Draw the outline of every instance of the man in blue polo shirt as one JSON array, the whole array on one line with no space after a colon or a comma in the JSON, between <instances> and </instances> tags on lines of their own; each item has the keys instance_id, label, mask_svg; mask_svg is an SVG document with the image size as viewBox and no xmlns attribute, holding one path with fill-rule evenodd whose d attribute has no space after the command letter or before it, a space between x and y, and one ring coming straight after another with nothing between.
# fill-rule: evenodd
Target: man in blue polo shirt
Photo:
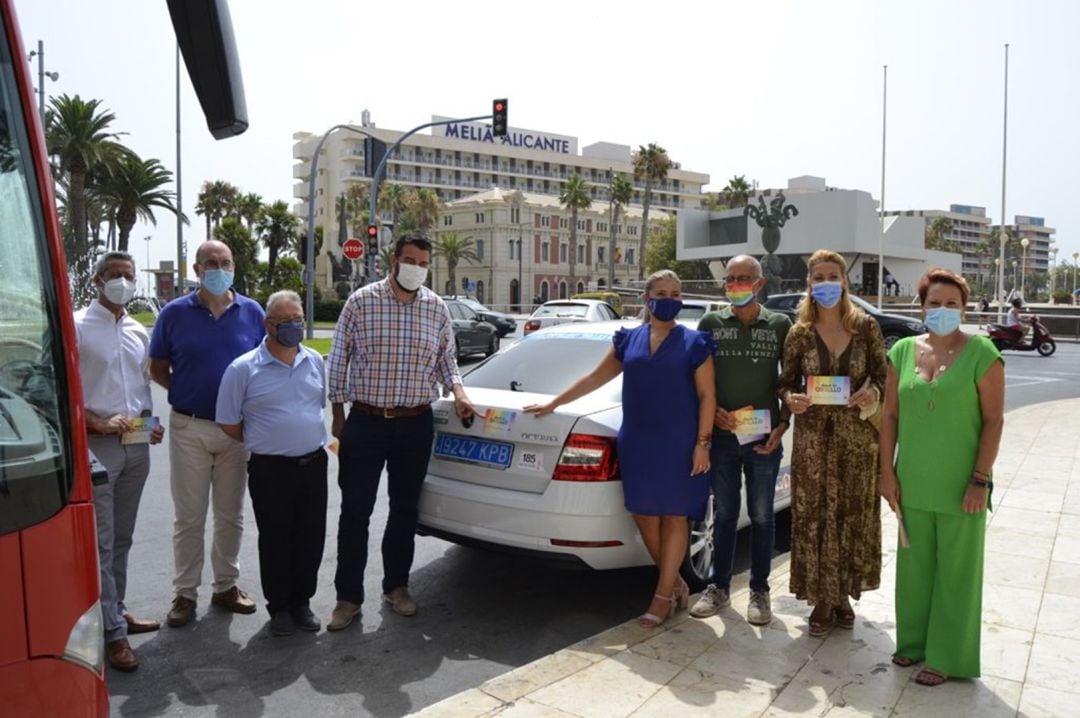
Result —
<instances>
[{"instance_id":1,"label":"man in blue polo shirt","mask_svg":"<svg viewBox=\"0 0 1080 718\"><path fill-rule=\"evenodd\" d=\"M248 485L258 529L258 543L261 583L271 618L270 631L275 636L291 635L295 628L317 632L321 626L308 605L315 592L324 547L327 505L327 456L323 447L327 439L325 419L326 385L324 362L318 353L300 344L305 329L301 298L293 291L278 291L267 299L266 337L259 347L239 357L226 369L218 394L216 420L223 431L252 451L248 467Z\"/></svg>"},{"instance_id":2,"label":"man in blue polo shirt","mask_svg":"<svg viewBox=\"0 0 1080 718\"><path fill-rule=\"evenodd\" d=\"M230 247L213 239L198 247L194 269L201 283L198 291L175 299L163 308L154 329L149 349L152 379L167 389L170 406L169 430L170 479L175 511L174 536L174 599L166 621L172 627L187 625L193 614L203 570L206 516L209 503L213 504L214 526L211 559L214 580L211 604L239 613L254 613L256 604L238 587L239 570L238 559L242 533L247 451L243 444L225 435L214 422L219 385L226 368L237 357L258 346L264 335L264 312L256 302L231 290L234 265Z\"/></svg>"}]
</instances>

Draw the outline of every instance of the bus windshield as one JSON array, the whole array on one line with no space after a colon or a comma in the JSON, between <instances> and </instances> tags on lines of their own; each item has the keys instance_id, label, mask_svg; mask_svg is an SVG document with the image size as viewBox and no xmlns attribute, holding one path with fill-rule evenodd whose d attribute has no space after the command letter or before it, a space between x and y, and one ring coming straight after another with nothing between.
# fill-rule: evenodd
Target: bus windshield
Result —
<instances>
[{"instance_id":1,"label":"bus windshield","mask_svg":"<svg viewBox=\"0 0 1080 718\"><path fill-rule=\"evenodd\" d=\"M52 516L64 506L72 488L72 473L65 455L66 411L61 409L57 386L59 360L58 349L55 291L50 267L41 203L20 100L15 79L12 54L4 29L0 26L0 534L20 530Z\"/></svg>"}]
</instances>

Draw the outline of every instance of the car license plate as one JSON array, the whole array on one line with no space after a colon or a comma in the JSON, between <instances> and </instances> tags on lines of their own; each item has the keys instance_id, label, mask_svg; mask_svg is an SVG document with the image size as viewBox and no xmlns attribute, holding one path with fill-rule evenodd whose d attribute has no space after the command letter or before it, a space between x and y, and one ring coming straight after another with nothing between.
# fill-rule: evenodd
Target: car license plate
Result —
<instances>
[{"instance_id":1,"label":"car license plate","mask_svg":"<svg viewBox=\"0 0 1080 718\"><path fill-rule=\"evenodd\" d=\"M438 432L435 437L434 456L437 458L472 463L506 470L510 465L514 449L513 444L509 443L449 434Z\"/></svg>"}]
</instances>

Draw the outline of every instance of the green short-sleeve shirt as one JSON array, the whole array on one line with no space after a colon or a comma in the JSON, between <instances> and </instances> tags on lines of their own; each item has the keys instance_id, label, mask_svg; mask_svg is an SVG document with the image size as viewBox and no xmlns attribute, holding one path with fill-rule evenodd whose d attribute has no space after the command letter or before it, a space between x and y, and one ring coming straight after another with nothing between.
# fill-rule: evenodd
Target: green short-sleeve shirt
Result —
<instances>
[{"instance_id":1,"label":"green short-sleeve shirt","mask_svg":"<svg viewBox=\"0 0 1080 718\"><path fill-rule=\"evenodd\" d=\"M757 410L770 409L772 416L772 427L776 427L779 421L780 407L777 395L778 369L782 360L785 340L792 324L786 315L760 307L760 312L754 324L743 325L728 306L717 312L710 312L700 320L698 329L711 334L715 342L714 373L718 407L731 411L752 405Z\"/></svg>"},{"instance_id":2,"label":"green short-sleeve shirt","mask_svg":"<svg viewBox=\"0 0 1080 718\"><path fill-rule=\"evenodd\" d=\"M983 423L977 383L994 363L1002 360L1000 353L986 337L977 335L971 337L948 370L930 383L919 377L916 367L916 342L914 337L902 339L893 346L887 357L898 375L899 414L896 471L901 486L901 502L904 507L950 514L963 514L962 503L977 458Z\"/></svg>"}]
</instances>

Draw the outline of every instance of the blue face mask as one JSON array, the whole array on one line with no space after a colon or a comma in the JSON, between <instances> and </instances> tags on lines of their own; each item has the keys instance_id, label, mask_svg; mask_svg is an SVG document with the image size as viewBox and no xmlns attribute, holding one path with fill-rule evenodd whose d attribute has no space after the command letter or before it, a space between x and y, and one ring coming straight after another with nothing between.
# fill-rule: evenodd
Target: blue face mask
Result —
<instances>
[{"instance_id":1,"label":"blue face mask","mask_svg":"<svg viewBox=\"0 0 1080 718\"><path fill-rule=\"evenodd\" d=\"M648 302L648 308L651 315L662 321L671 321L678 315L683 306L682 300L667 297L661 298L651 298Z\"/></svg>"},{"instance_id":2,"label":"blue face mask","mask_svg":"<svg viewBox=\"0 0 1080 718\"><path fill-rule=\"evenodd\" d=\"M212 294L216 296L221 296L228 292L233 283L234 275L232 271L221 269L211 269L203 271L201 278L201 285L205 288Z\"/></svg>"},{"instance_id":3,"label":"blue face mask","mask_svg":"<svg viewBox=\"0 0 1080 718\"><path fill-rule=\"evenodd\" d=\"M842 282L836 281L824 281L816 283L811 286L811 296L818 304L824 308L832 308L839 302L843 294L843 286Z\"/></svg>"},{"instance_id":4,"label":"blue face mask","mask_svg":"<svg viewBox=\"0 0 1080 718\"><path fill-rule=\"evenodd\" d=\"M276 333L275 338L277 342L283 346L290 348L295 347L302 341L305 329L305 324L303 320L295 320L278 323L276 326Z\"/></svg>"},{"instance_id":5,"label":"blue face mask","mask_svg":"<svg viewBox=\"0 0 1080 718\"><path fill-rule=\"evenodd\" d=\"M938 307L927 310L926 315L925 322L929 330L936 335L941 336L946 336L954 332L961 327L962 315L961 310L947 307Z\"/></svg>"}]
</instances>

